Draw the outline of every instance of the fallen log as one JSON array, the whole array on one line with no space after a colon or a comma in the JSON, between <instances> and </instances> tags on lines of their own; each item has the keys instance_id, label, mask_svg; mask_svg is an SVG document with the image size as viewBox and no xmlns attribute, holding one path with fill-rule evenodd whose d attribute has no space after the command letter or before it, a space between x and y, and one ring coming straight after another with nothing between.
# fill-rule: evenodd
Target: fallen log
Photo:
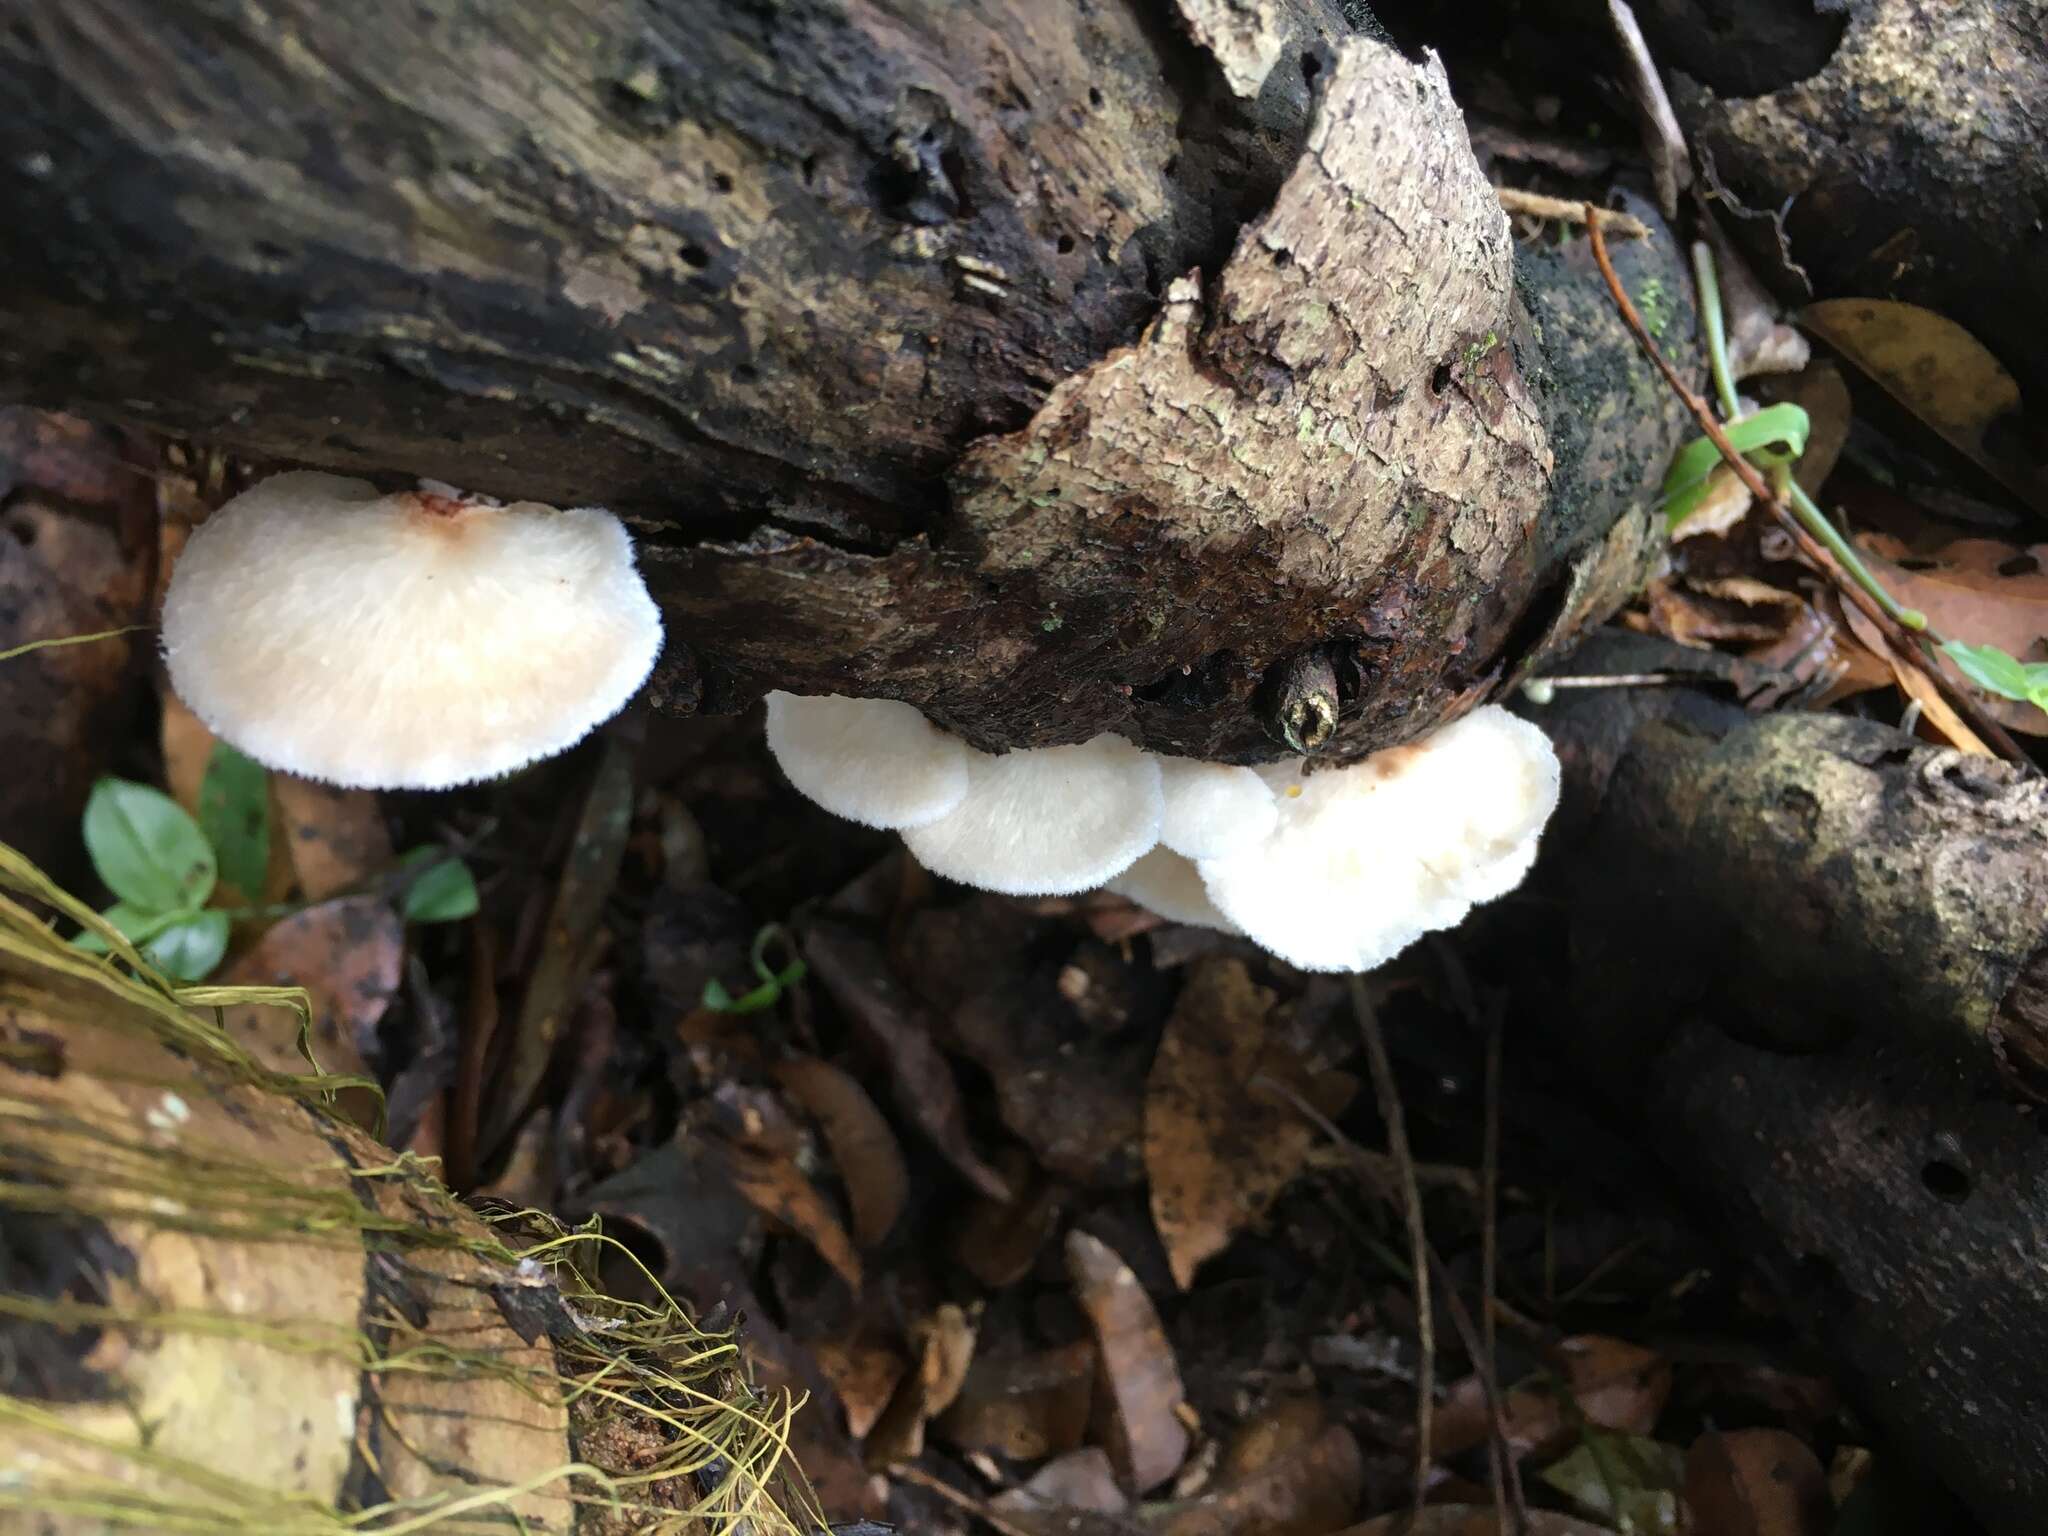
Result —
<instances>
[{"instance_id":1,"label":"fallen log","mask_svg":"<svg viewBox=\"0 0 2048 1536\"><path fill-rule=\"evenodd\" d=\"M687 1536L814 1527L801 1479L783 1462L788 1406L751 1392L733 1339L700 1332L656 1286L647 1301L613 1299L590 1283L601 1239L529 1212L487 1221L455 1199L421 1161L392 1153L328 1110L332 1094L362 1080L276 1073L257 1065L219 1027L215 1005L249 991L282 1003L287 989L174 988L102 923L126 969L65 945L24 902L84 924L91 915L11 850L0 845L0 1527L61 1535L118 1530L312 1536L385 1527L448 1534L505 1529L601 1536L654 1529Z\"/></svg>"},{"instance_id":2,"label":"fallen log","mask_svg":"<svg viewBox=\"0 0 2048 1536\"><path fill-rule=\"evenodd\" d=\"M1591 815L1583 838L1555 852L1571 888L1572 1007L1549 1022L1551 1039L1640 1124L1670 1167L1719 1213L1738 1251L1754 1256L1837 1366L1852 1398L1911 1456L1925 1460L1995 1533L2035 1532L2048 1490L2048 1402L2036 1364L2048 1351L2048 1153L2040 1118L2048 946L2048 790L1998 763L1927 746L1871 721L1787 713L1746 721L1739 708L1680 689L1639 690L1643 722L1618 756L1601 739L1618 701L1562 694L1546 715Z\"/></svg>"},{"instance_id":3,"label":"fallen log","mask_svg":"<svg viewBox=\"0 0 2048 1536\"><path fill-rule=\"evenodd\" d=\"M1328 662L1341 718L1326 752L1349 760L1464 712L1531 652L1562 644L1623 597L1649 544L1642 503L1687 427L1614 318L1580 250L1519 254L1440 71L1355 31L1337 4L957 3L874 8L469 0L442 6L31 0L0 35L1 395L114 416L253 455L564 503L607 503L630 517L671 641L651 696L668 709L738 710L767 688L902 697L980 747L1059 744L1112 729L1154 749L1220 760L1283 756L1273 722L1304 662ZM1625 251L1625 277L1678 347L1694 332L1684 262L1664 232Z\"/></svg>"}]
</instances>

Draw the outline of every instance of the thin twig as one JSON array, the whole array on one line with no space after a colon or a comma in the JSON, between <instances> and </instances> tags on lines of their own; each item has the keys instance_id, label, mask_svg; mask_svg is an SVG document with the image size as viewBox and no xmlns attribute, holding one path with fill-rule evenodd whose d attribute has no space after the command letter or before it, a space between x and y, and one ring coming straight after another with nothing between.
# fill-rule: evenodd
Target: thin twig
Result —
<instances>
[{"instance_id":1,"label":"thin twig","mask_svg":"<svg viewBox=\"0 0 2048 1536\"><path fill-rule=\"evenodd\" d=\"M1444 1291L1449 1315L1462 1346L1478 1372L1492 1422L1492 1432L1503 1446L1508 1445L1505 1410L1495 1377L1480 1366L1485 1351L1477 1325L1456 1288L1451 1271L1432 1243L1425 1242L1427 1272ZM1389 1177L1387 1162L1356 1143L1297 1092L1285 1084L1260 1075L1252 1085L1286 1099L1308 1122L1316 1126L1337 1149L1347 1154L1363 1182L1391 1207L1400 1199L1398 1181ZM1555 1331L1541 1329L1496 1301L1498 1312L1547 1348L1555 1343ZM1403 1267L1390 1249L1383 1257L1398 1274ZM1512 1487L1520 1497L1519 1469L1511 1463Z\"/></svg>"},{"instance_id":2,"label":"thin twig","mask_svg":"<svg viewBox=\"0 0 2048 1536\"><path fill-rule=\"evenodd\" d=\"M1417 1449L1413 1504L1418 1519L1425 1501L1431 1457L1435 1353L1428 1246L1420 1193L1397 1086L1377 1015L1360 974L1349 976L1350 996L1361 1028L1379 1110L1388 1138L1388 1147L1399 1173L1413 1269L1419 1348L1417 1376Z\"/></svg>"},{"instance_id":3,"label":"thin twig","mask_svg":"<svg viewBox=\"0 0 2048 1536\"><path fill-rule=\"evenodd\" d=\"M1482 1369L1490 1398L1499 1399L1496 1328L1494 1301L1497 1284L1498 1252L1497 1220L1503 1019L1497 1002L1487 1018L1485 1077L1485 1126L1482 1171L1483 1184L1481 1325L1484 1354ZM1528 1513L1517 1460L1510 1453L1500 1415L1496 1413L1490 1460L1496 1509L1506 1493L1509 1528L1516 1536L1523 1536L1528 1527Z\"/></svg>"},{"instance_id":4,"label":"thin twig","mask_svg":"<svg viewBox=\"0 0 2048 1536\"><path fill-rule=\"evenodd\" d=\"M1439 935L1433 945L1454 1003L1469 1026L1483 1036L1485 1043L1485 1113L1481 1176L1481 1318L1483 1355L1476 1362L1489 1404L1494 1405L1489 1443L1489 1464L1497 1526L1523 1536L1529 1519L1517 1460L1510 1453L1498 1376L1495 1299L1497 1289L1500 1107L1504 996L1498 993L1482 1012L1462 959L1453 945Z\"/></svg>"},{"instance_id":5,"label":"thin twig","mask_svg":"<svg viewBox=\"0 0 2048 1536\"><path fill-rule=\"evenodd\" d=\"M1732 445L1708 403L1689 387L1653 340L1616 274L1597 221L1587 223L1589 245L1619 311L1643 351L1690 411L1756 501L1770 510L1812 564L1821 571L1882 630L1904 657L1919 654L1915 636L1866 588L1854 580L1824 544L1813 535L1757 469ZM2005 758L2031 777L2041 772L1981 704L1937 666L1921 668L1966 721ZM1929 628L1920 633L1928 644L1941 644L1941 637Z\"/></svg>"},{"instance_id":6,"label":"thin twig","mask_svg":"<svg viewBox=\"0 0 2048 1536\"><path fill-rule=\"evenodd\" d=\"M1507 213L1583 224L1588 219L1590 206L1579 200L1564 199L1512 187L1496 187L1498 202ZM1651 227L1627 212L1603 208L1591 208L1591 217L1609 232L1619 237L1646 239L1652 235Z\"/></svg>"}]
</instances>

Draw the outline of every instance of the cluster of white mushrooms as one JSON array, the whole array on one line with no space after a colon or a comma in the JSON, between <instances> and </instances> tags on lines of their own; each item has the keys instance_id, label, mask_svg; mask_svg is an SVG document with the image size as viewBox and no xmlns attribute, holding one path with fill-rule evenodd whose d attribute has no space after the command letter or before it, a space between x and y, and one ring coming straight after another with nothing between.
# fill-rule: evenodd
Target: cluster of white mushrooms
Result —
<instances>
[{"instance_id":1,"label":"cluster of white mushrooms","mask_svg":"<svg viewBox=\"0 0 2048 1536\"><path fill-rule=\"evenodd\" d=\"M1494 705L1478 709L1415 743L1381 751L1351 766L1308 772L1301 758L1252 768L1157 756L1111 734L1077 745L984 754L932 726L916 709L895 701L775 693L767 698L768 744L794 786L835 815L901 833L912 855L933 872L977 888L1013 895L1066 895L1105 887L1170 920L1240 933L1282 959L1308 971L1368 970L1384 962L1425 933L1455 926L1472 907L1511 891L1528 872L1559 791L1558 763L1541 729Z\"/></svg>"},{"instance_id":2,"label":"cluster of white mushrooms","mask_svg":"<svg viewBox=\"0 0 2048 1536\"><path fill-rule=\"evenodd\" d=\"M1522 881L1558 796L1558 764L1542 731L1497 707L1483 707L1421 739L1345 767L1309 771L1301 758L1251 769L1154 755L1110 734L1080 744L988 755L971 748L901 701L769 694L767 741L794 786L835 815L901 833L912 854L938 875L1006 895L1068 895L1105 887L1169 919L1238 933L1305 970L1366 970ZM661 617L636 569L629 534L610 512L494 502L437 485L386 495L364 480L299 471L273 476L226 504L195 532L177 562L162 614L163 651L177 692L214 733L276 769L351 787L436 789L495 776L565 749L624 706L645 681L661 649Z\"/></svg>"}]
</instances>

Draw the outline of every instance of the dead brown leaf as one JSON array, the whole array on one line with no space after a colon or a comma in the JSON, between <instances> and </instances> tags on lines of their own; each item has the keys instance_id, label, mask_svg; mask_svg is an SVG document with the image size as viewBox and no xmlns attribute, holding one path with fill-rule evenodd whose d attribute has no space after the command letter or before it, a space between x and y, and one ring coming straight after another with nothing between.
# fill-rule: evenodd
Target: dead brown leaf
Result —
<instances>
[{"instance_id":1,"label":"dead brown leaf","mask_svg":"<svg viewBox=\"0 0 2048 1536\"><path fill-rule=\"evenodd\" d=\"M1328 1536L1354 1517L1363 1490L1364 1464L1358 1445L1348 1428L1332 1426L1261 1465L1257 1471L1197 1497L1155 1510L1147 1525L1164 1536Z\"/></svg>"},{"instance_id":2,"label":"dead brown leaf","mask_svg":"<svg viewBox=\"0 0 2048 1536\"><path fill-rule=\"evenodd\" d=\"M1117 1482L1109 1459L1101 1449L1090 1445L1052 1458L1023 1484L991 1500L991 1509L1012 1517L1080 1511L1104 1515L1122 1515L1130 1504Z\"/></svg>"},{"instance_id":3,"label":"dead brown leaf","mask_svg":"<svg viewBox=\"0 0 2048 1536\"><path fill-rule=\"evenodd\" d=\"M913 1327L911 1340L916 1366L901 1379L889 1403L868 1436L864 1450L868 1466L877 1471L911 1461L922 1453L927 1424L955 1401L971 1366L977 1334L960 1307L947 1303Z\"/></svg>"},{"instance_id":4,"label":"dead brown leaf","mask_svg":"<svg viewBox=\"0 0 2048 1536\"><path fill-rule=\"evenodd\" d=\"M1079 1447L1085 1434L1091 1408L1097 1353L1093 1342L1084 1339L1050 1350L975 1359L954 1402L933 1425L937 1435L961 1450L980 1450L1018 1461L1034 1461Z\"/></svg>"},{"instance_id":5,"label":"dead brown leaf","mask_svg":"<svg viewBox=\"0 0 2048 1536\"><path fill-rule=\"evenodd\" d=\"M108 752L121 740L131 663L148 639L140 634L26 653L0 665L0 715L8 748L0 777L0 835L67 878L84 872L77 825L94 780L106 769ZM48 639L102 632L135 624L143 618L148 562L142 553L128 550L105 520L69 512L22 495L0 512L0 650Z\"/></svg>"},{"instance_id":6,"label":"dead brown leaf","mask_svg":"<svg viewBox=\"0 0 2048 1536\"><path fill-rule=\"evenodd\" d=\"M311 1044L323 1069L346 1074L366 1074L366 1051L373 1045L375 1029L401 985L404 960L404 925L389 904L377 898L360 896L324 902L277 921L218 978L223 985L300 986L309 994L313 1019ZM307 1069L298 1049L299 1018L290 1008L247 1005L225 1009L226 1027L260 1062L276 1071L302 1072ZM351 1115L366 1125L374 1119L375 1106L366 1093L361 1103L344 1103Z\"/></svg>"},{"instance_id":7,"label":"dead brown leaf","mask_svg":"<svg viewBox=\"0 0 2048 1536\"><path fill-rule=\"evenodd\" d=\"M2017 417L2021 406L2019 386L1994 355L1963 327L1930 310L1894 301L1843 297L1809 305L1799 316L1799 324L1837 350L1921 421L2036 510L2048 514L2048 489L2038 471L1995 441L1993 425Z\"/></svg>"},{"instance_id":8,"label":"dead brown leaf","mask_svg":"<svg viewBox=\"0 0 2048 1536\"><path fill-rule=\"evenodd\" d=\"M845 1409L848 1431L857 1442L865 1439L881 1416L910 1367L898 1350L881 1341L861 1333L844 1340L821 1340L809 1346L819 1368L832 1385Z\"/></svg>"},{"instance_id":9,"label":"dead brown leaf","mask_svg":"<svg viewBox=\"0 0 2048 1536\"><path fill-rule=\"evenodd\" d=\"M1094 1330L1098 1347L1097 1408L1104 1443L1127 1488L1142 1494L1170 1478L1185 1458L1190 1436L1179 1414L1186 1399L1177 1362L1157 1314L1136 1277L1115 1251L1089 1234L1076 1229L1066 1239L1067 1267L1079 1301Z\"/></svg>"},{"instance_id":10,"label":"dead brown leaf","mask_svg":"<svg viewBox=\"0 0 2048 1536\"><path fill-rule=\"evenodd\" d=\"M1873 572L1902 604L1923 610L1935 628L1951 639L1997 646L2024 662L2048 660L2048 543L2023 548L1995 540L1975 538L1954 541L1925 558L1912 555L1901 541L1882 535L1868 535L1859 540ZM2048 714L2032 705L1980 694L1989 713L2008 729L2035 735L2048 735ZM1945 659L1943 665L1959 680L1961 676Z\"/></svg>"},{"instance_id":11,"label":"dead brown leaf","mask_svg":"<svg viewBox=\"0 0 2048 1536\"><path fill-rule=\"evenodd\" d=\"M1010 1193L1000 1176L981 1158L968 1137L957 1083L931 1037L924 1009L892 975L882 948L841 924L816 922L804 926L801 937L805 956L822 986L886 1061L899 1104L971 1185L992 1198L1006 1201Z\"/></svg>"},{"instance_id":12,"label":"dead brown leaf","mask_svg":"<svg viewBox=\"0 0 2048 1536\"><path fill-rule=\"evenodd\" d=\"M1853 604L1844 604L1841 612L1859 642L1888 665L1899 690L1921 706L1921 725L1935 738L1972 755L1993 756L1992 750L1959 715L1922 664L1902 658L1878 627Z\"/></svg>"},{"instance_id":13,"label":"dead brown leaf","mask_svg":"<svg viewBox=\"0 0 2048 1536\"><path fill-rule=\"evenodd\" d=\"M1823 1536L1833 1525L1833 1511L1827 1476L1813 1450L1793 1436L1775 1428L1701 1434L1686 1456L1685 1494L1694 1536Z\"/></svg>"},{"instance_id":14,"label":"dead brown leaf","mask_svg":"<svg viewBox=\"0 0 2048 1536\"><path fill-rule=\"evenodd\" d=\"M278 772L271 779L281 817L280 826L302 894L312 902L361 887L392 863L393 849L376 796L372 791L343 789Z\"/></svg>"},{"instance_id":15,"label":"dead brown leaf","mask_svg":"<svg viewBox=\"0 0 2048 1536\"><path fill-rule=\"evenodd\" d=\"M1177 1284L1186 1290L1201 1262L1223 1250L1240 1231L1260 1218L1276 1197L1302 1170L1317 1137L1313 1127L1285 1099L1252 1086L1261 1075L1287 1080L1301 1075L1287 1068L1287 1053L1271 1030L1276 994L1253 983L1243 961L1219 956L1194 966L1166 1026L1148 1081L1145 1108L1145 1160L1152 1213Z\"/></svg>"},{"instance_id":16,"label":"dead brown leaf","mask_svg":"<svg viewBox=\"0 0 2048 1536\"><path fill-rule=\"evenodd\" d=\"M1404 1509L1337 1532L1334 1536L1499 1536L1500 1518L1492 1508L1468 1506L1432 1505L1415 1514ZM1532 1510L1528 1513L1527 1536L1613 1536L1609 1528L1551 1511Z\"/></svg>"},{"instance_id":17,"label":"dead brown leaf","mask_svg":"<svg viewBox=\"0 0 2048 1536\"><path fill-rule=\"evenodd\" d=\"M1055 1229L1063 1202L1059 1186L1037 1175L1029 1156L1020 1148L1011 1145L998 1154L997 1167L1001 1176L1017 1194L1013 1200L998 1200L982 1194L974 1196L960 1219L952 1245L953 1257L987 1288L994 1291L1016 1283L1029 1273L1044 1245Z\"/></svg>"},{"instance_id":18,"label":"dead brown leaf","mask_svg":"<svg viewBox=\"0 0 2048 1536\"><path fill-rule=\"evenodd\" d=\"M1566 1338L1556 1346L1556 1363L1576 1410L1568 1415L1553 1386L1545 1381L1524 1382L1502 1393L1502 1414L1509 1448L1518 1457L1560 1449L1581 1421L1603 1429L1646 1436L1652 1433L1672 1391L1673 1375L1669 1362L1657 1352L1609 1336L1583 1335ZM1455 1456L1485 1443L1491 1431L1482 1378L1473 1373L1450 1385L1432 1420L1432 1448L1439 1456Z\"/></svg>"},{"instance_id":19,"label":"dead brown leaf","mask_svg":"<svg viewBox=\"0 0 2048 1536\"><path fill-rule=\"evenodd\" d=\"M846 1189L856 1243L865 1250L879 1246L899 1219L908 1196L908 1173L893 1131L858 1081L838 1067L814 1056L793 1056L780 1061L774 1070L778 1083L818 1122Z\"/></svg>"},{"instance_id":20,"label":"dead brown leaf","mask_svg":"<svg viewBox=\"0 0 2048 1536\"><path fill-rule=\"evenodd\" d=\"M727 1144L721 1148L735 1190L759 1212L804 1238L856 1294L864 1284L862 1264L847 1232L822 1195L800 1171L793 1158Z\"/></svg>"}]
</instances>

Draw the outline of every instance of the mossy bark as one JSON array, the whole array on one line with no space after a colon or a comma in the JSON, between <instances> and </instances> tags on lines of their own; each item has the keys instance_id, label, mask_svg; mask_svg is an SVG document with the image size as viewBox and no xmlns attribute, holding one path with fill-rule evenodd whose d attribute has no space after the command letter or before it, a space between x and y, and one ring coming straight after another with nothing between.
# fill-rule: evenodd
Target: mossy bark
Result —
<instances>
[{"instance_id":1,"label":"mossy bark","mask_svg":"<svg viewBox=\"0 0 2048 1536\"><path fill-rule=\"evenodd\" d=\"M322 1108L316 1084L260 1069L199 1010L65 946L22 906L0 896L0 1529L63 1535L121 1529L317 1536L417 1519L420 1530L714 1533L746 1511L748 1530L794 1529L761 1495L776 1453L775 1404L747 1393L731 1341L699 1334L676 1312L611 1301L590 1289L553 1225L490 1224L454 1199L422 1164L401 1158ZM13 880L16 855L0 847L0 882L63 906L50 886Z\"/></svg>"},{"instance_id":2,"label":"mossy bark","mask_svg":"<svg viewBox=\"0 0 2048 1536\"><path fill-rule=\"evenodd\" d=\"M736 710L770 687L904 697L983 747L1057 743L1115 729L1158 749L1236 760L1281 754L1260 688L1308 652L1332 657L1344 712L1325 751L1345 757L1415 734L1493 690L1530 649L1568 637L1625 591L1643 542L1639 505L1684 428L1576 258L1520 261L1440 72L1355 31L1327 1L909 0L883 7L662 0L441 0L436 5L29 0L0 38L1 394L115 414L257 455L623 511L672 635L652 696L669 709ZM1683 263L1669 236L1624 253L1630 283L1667 294L1673 346L1691 336Z\"/></svg>"}]
</instances>

